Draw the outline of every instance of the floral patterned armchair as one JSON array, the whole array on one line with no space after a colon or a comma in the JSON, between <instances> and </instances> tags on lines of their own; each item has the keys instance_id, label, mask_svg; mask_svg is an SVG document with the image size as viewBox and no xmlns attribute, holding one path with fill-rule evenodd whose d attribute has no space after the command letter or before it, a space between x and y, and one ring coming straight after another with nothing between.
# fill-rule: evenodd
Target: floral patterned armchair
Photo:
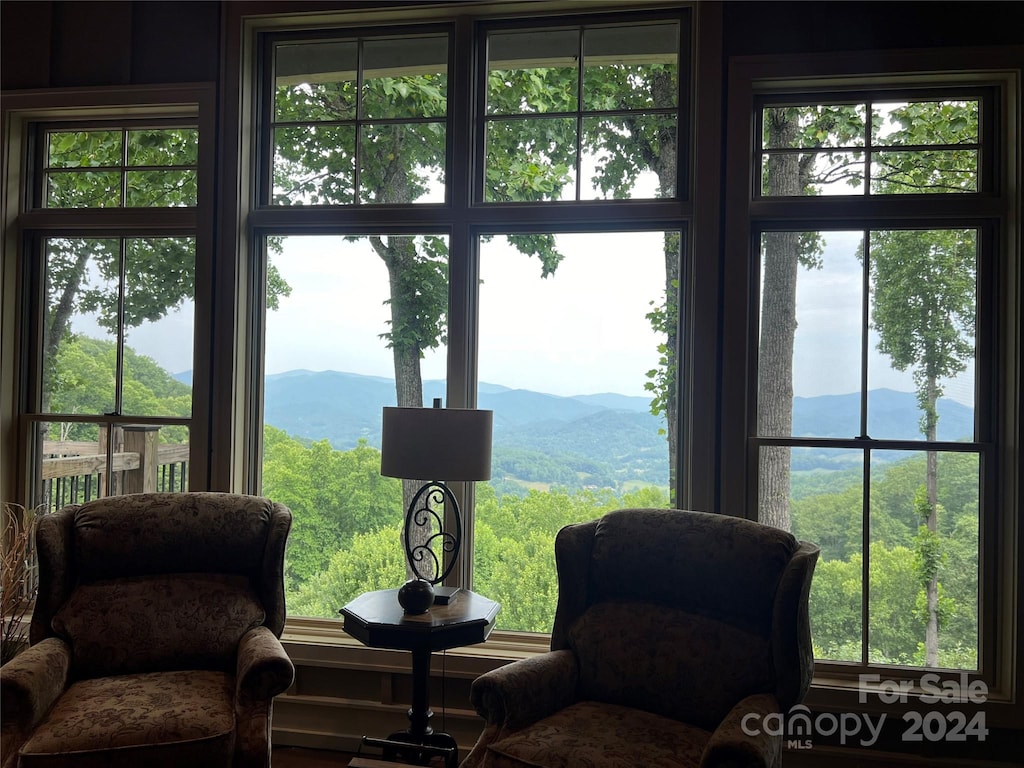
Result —
<instances>
[{"instance_id":1,"label":"floral patterned armchair","mask_svg":"<svg viewBox=\"0 0 1024 768\"><path fill-rule=\"evenodd\" d=\"M31 647L0 669L3 766L147 766L269 766L272 700L292 683L294 668L279 642L285 619L283 580L284 550L292 519L288 508L263 498L219 493L137 494L100 499L39 518L36 534L40 586L30 629Z\"/></svg>"},{"instance_id":2,"label":"floral patterned armchair","mask_svg":"<svg viewBox=\"0 0 1024 768\"><path fill-rule=\"evenodd\" d=\"M555 538L559 593L549 653L509 664L477 678L470 691L473 704L486 721L484 731L461 768L559 768L602 766L617 768L690 768L718 766L775 766L780 763L781 739L759 727L768 713L785 712L803 699L814 671L808 619L808 593L819 549L785 532L742 519L686 510L618 510L594 521L565 527Z\"/></svg>"}]
</instances>

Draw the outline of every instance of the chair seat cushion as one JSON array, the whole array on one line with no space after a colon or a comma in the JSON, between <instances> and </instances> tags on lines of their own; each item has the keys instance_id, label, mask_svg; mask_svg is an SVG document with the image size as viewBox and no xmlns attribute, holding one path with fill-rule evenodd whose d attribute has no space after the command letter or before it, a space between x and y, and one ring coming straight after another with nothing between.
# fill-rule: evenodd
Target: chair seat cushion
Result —
<instances>
[{"instance_id":1,"label":"chair seat cushion","mask_svg":"<svg viewBox=\"0 0 1024 768\"><path fill-rule=\"evenodd\" d=\"M498 768L582 768L586 766L599 766L606 768L697 768L711 733L700 728L644 711L612 704L585 701L577 703L491 744L488 748L497 758L487 763Z\"/></svg>"},{"instance_id":2,"label":"chair seat cushion","mask_svg":"<svg viewBox=\"0 0 1024 768\"><path fill-rule=\"evenodd\" d=\"M187 670L89 679L76 682L63 694L20 751L20 766L64 766L72 752L75 766L104 766L110 768L154 768L189 765L230 766L234 749L234 676L226 673L207 670Z\"/></svg>"}]
</instances>

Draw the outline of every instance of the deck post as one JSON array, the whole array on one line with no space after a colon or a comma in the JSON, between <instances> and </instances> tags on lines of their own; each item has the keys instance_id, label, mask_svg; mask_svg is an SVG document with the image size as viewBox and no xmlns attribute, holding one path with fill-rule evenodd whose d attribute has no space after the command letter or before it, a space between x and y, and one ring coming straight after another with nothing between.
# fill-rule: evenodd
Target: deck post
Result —
<instances>
[{"instance_id":1,"label":"deck post","mask_svg":"<svg viewBox=\"0 0 1024 768\"><path fill-rule=\"evenodd\" d=\"M158 484L158 458L157 451L160 426L125 425L123 429L124 438L123 450L128 453L137 453L139 457L139 465L137 469L125 470L122 493L155 492Z\"/></svg>"}]
</instances>

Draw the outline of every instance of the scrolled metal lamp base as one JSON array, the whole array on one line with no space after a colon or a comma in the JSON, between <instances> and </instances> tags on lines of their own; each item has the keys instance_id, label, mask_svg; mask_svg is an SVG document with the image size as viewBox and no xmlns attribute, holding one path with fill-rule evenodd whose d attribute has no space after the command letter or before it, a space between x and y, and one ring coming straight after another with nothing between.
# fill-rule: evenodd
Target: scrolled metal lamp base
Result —
<instances>
[{"instance_id":1,"label":"scrolled metal lamp base","mask_svg":"<svg viewBox=\"0 0 1024 768\"><path fill-rule=\"evenodd\" d=\"M458 503L450 488L444 482L432 481L422 485L411 501L406 515L403 536L407 562L414 576L436 586L441 583L454 568L462 540L462 522ZM434 604L445 604L456 594L458 587L435 587ZM445 528L444 516L435 510L439 507L446 511L450 509L454 520L454 531Z\"/></svg>"}]
</instances>

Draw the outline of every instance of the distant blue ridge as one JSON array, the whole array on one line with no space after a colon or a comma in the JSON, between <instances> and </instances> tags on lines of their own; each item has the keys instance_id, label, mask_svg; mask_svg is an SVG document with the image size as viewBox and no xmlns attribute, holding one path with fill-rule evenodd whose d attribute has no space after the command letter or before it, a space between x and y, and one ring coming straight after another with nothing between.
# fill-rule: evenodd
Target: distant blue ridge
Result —
<instances>
[{"instance_id":1,"label":"distant blue ridge","mask_svg":"<svg viewBox=\"0 0 1024 768\"><path fill-rule=\"evenodd\" d=\"M494 448L496 465L507 451L521 458L528 453L560 460L578 472L583 465L600 465L622 481L624 473L644 482L666 477L663 419L649 414L650 398L612 393L581 395L568 397L480 382L478 393L479 407L494 410ZM392 379L344 372L296 370L268 375L265 381L264 422L304 440L328 440L337 450L351 449L360 438L379 448L381 408L396 405L395 387ZM793 436L847 438L860 434L860 397L858 393L794 398ZM868 436L877 439L920 440L919 414L915 394L879 388L868 393ZM951 399L939 400L938 439L950 441L969 439L973 436L973 409ZM793 471L851 467L859 452L809 448L793 450ZM424 405L444 395L444 381L424 381ZM906 454L878 451L875 457L878 461L897 460ZM191 384L191 371L176 374L175 379Z\"/></svg>"}]
</instances>

